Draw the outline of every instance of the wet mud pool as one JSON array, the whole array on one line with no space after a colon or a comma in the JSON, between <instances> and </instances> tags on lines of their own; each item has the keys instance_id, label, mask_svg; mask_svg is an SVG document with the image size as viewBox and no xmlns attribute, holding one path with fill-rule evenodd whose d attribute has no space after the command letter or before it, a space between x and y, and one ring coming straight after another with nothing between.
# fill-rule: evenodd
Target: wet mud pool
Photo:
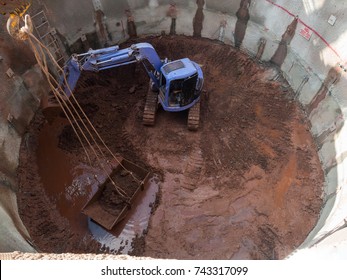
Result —
<instances>
[{"instance_id":1,"label":"wet mud pool","mask_svg":"<svg viewBox=\"0 0 347 280\"><path fill-rule=\"evenodd\" d=\"M103 175L97 166L90 166L81 146L65 117L59 117L49 124L39 111L22 142L18 173L19 189L17 194L20 215L30 234L34 245L42 252L103 253L121 253L158 258L193 259L283 259L300 245L315 225L322 205L323 174L305 115L284 79L274 79L280 77L276 69L253 61L249 56L229 46L208 40L179 36L145 38L141 40L153 44L160 56L175 59L188 57L202 65L205 79L201 110L201 126L197 132L187 131L187 113L168 113L159 109L155 127L142 126L142 116L149 79L139 64L110 70L97 74L85 73L76 88L76 96L90 119L113 152L151 171L153 175L149 189L140 195L126 218L111 231L107 231L80 212L85 203L96 191Z\"/></svg>"}]
</instances>

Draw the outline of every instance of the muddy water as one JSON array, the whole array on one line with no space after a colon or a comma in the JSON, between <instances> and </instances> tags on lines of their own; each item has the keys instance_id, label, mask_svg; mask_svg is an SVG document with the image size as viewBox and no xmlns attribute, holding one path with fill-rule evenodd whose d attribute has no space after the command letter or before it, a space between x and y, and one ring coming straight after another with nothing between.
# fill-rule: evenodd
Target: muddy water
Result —
<instances>
[{"instance_id":1,"label":"muddy water","mask_svg":"<svg viewBox=\"0 0 347 280\"><path fill-rule=\"evenodd\" d=\"M50 199L58 209L61 215L68 220L71 228L75 232L86 233L90 232L95 240L99 242L102 249L108 248L112 252L117 252L128 253L132 249L132 241L137 237L141 237L144 232L147 228L153 205L154 205L159 187L159 179L155 174L149 181L149 187L137 197L130 210L126 218L111 231L106 230L81 213L81 209L96 192L99 185L106 180L107 175L103 173L96 167L92 167L83 163L74 161L68 153L58 147L59 136L62 130L67 124L66 119L57 119L51 124L46 123L41 130L39 136L39 146L37 152L37 162L39 174L42 183Z\"/></svg>"},{"instance_id":2,"label":"muddy water","mask_svg":"<svg viewBox=\"0 0 347 280\"><path fill-rule=\"evenodd\" d=\"M132 242L136 237L140 237L144 232L147 229L150 216L151 216L152 206L155 202L157 193L159 189L159 179L155 174L149 181L149 185L145 193L141 193L136 199L134 203L137 207L132 207L128 214L128 218L123 221L115 227L112 231L108 231L98 225L89 219L88 226L94 237L103 247L108 248L113 252L127 254L133 250Z\"/></svg>"}]
</instances>

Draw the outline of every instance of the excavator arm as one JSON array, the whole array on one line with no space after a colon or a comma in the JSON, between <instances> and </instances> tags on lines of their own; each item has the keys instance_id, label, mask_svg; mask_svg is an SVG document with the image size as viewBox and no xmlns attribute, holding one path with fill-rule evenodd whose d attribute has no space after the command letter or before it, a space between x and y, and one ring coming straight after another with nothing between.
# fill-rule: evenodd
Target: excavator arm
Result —
<instances>
[{"instance_id":1,"label":"excavator arm","mask_svg":"<svg viewBox=\"0 0 347 280\"><path fill-rule=\"evenodd\" d=\"M82 72L87 71L97 72L130 64L139 62L143 62L144 67L152 81L159 88L159 78L157 74L161 72L161 68L164 63L159 57L153 46L148 43L137 43L128 48L121 49L117 46L95 50L89 50L88 52L72 56L68 61L64 69L64 74L60 82L67 97L71 96L71 95L74 90ZM145 61L149 62L149 66L146 62Z\"/></svg>"}]
</instances>

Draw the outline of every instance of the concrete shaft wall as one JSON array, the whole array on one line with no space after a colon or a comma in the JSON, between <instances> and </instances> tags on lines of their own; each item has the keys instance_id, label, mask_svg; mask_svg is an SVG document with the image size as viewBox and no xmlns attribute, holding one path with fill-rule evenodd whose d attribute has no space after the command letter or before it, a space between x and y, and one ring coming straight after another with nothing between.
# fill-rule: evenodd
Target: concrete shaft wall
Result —
<instances>
[{"instance_id":1,"label":"concrete shaft wall","mask_svg":"<svg viewBox=\"0 0 347 280\"><path fill-rule=\"evenodd\" d=\"M29 123L39 105L40 99L42 95L45 91L43 83L43 78L39 69L34 65L35 61L28 46L21 42L14 41L3 28L0 32L0 125L0 252L10 252L15 250L19 250L27 252L36 252L29 243L30 237L19 216L17 208L16 192L18 188L16 180L16 170L18 165L19 151L20 145L25 133L25 128ZM6 22L2 18L0 21L1 26L5 26Z\"/></svg>"},{"instance_id":2,"label":"concrete shaft wall","mask_svg":"<svg viewBox=\"0 0 347 280\"><path fill-rule=\"evenodd\" d=\"M347 241L342 236L347 215L346 160L346 145L343 140L346 136L347 130L345 125L347 98L344 92L347 84L345 68L347 56L347 49L343 47L347 40L347 22L343 19L347 6L346 1L308 0L222 0L218 1L206 0L127 0L122 1L104 0L83 1L83 9L80 1L61 0L63 1L46 0L39 1L32 14L44 9L50 23L69 52L115 44L134 36L149 34L173 33L205 37L222 41L227 44L231 44L264 61L270 61L279 67L294 90L297 98L305 109L312 126L311 131L316 141L323 168L325 172L326 183L324 187L324 207L317 225L293 257L321 253L324 258L329 253L339 257L346 256ZM18 144L13 150L18 151Z\"/></svg>"}]
</instances>

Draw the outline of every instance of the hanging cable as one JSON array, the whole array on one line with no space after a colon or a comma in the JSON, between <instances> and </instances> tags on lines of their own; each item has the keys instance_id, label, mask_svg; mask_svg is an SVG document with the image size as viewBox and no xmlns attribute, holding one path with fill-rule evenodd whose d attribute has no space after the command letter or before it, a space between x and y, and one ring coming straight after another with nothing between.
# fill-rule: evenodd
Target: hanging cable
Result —
<instances>
[{"instance_id":1,"label":"hanging cable","mask_svg":"<svg viewBox=\"0 0 347 280\"><path fill-rule=\"evenodd\" d=\"M104 141L85 113L81 106L75 97L67 81L66 76L64 73L64 71L61 67L57 62L46 46L43 45L41 41L40 41L30 32L28 32L29 37L35 40L41 47L41 48L45 49L51 60L57 68L58 72L62 72L63 74L62 75L63 79L68 91L71 92L71 96L73 100L82 114L86 121L103 145L113 158L123 169L127 171L138 184L143 184L143 181L138 180L131 171L127 170L127 168L121 163L108 146ZM74 106L70 100L71 99L67 98L68 103L69 103L84 126L87 131L88 131L94 142L98 148L101 154L104 156L104 154L98 145L92 134L89 130L88 128L83 121L83 120L78 111ZM57 85L65 97L66 93L59 84L57 81Z\"/></svg>"},{"instance_id":2,"label":"hanging cable","mask_svg":"<svg viewBox=\"0 0 347 280\"><path fill-rule=\"evenodd\" d=\"M79 131L92 150L100 166L107 175L118 194L124 198L129 198L124 190L117 186L104 167L96 151L81 127L78 122L70 108L61 94L58 89L62 90L58 83L53 76L49 71L48 68L45 56L41 47L41 45L38 51L36 47L29 37L29 42L34 52L36 58L40 67L45 75L54 95L62 109L67 118L68 118L69 122L84 148L84 150L91 164L90 158L88 153L84 146L80 136L77 130L74 125L74 121ZM59 87L55 87L52 82L56 84ZM41 51L42 57L39 54ZM94 139L95 144L98 146L97 144ZM29 34L30 38L32 36Z\"/></svg>"},{"instance_id":3,"label":"hanging cable","mask_svg":"<svg viewBox=\"0 0 347 280\"><path fill-rule=\"evenodd\" d=\"M106 158L93 136L85 124L70 100L64 98L64 94L65 94L63 90L60 85L49 71L47 63L46 55L44 49L50 58L56 66L59 66L60 70L62 70L50 52L32 33L32 26L30 18L28 15L25 15L25 26L17 30L16 32L22 34L16 37L22 40L28 40L39 66L45 75L47 79L49 85L54 95L78 138L82 146L90 164L91 164L90 157L86 149L80 136L81 134L92 150L100 166L107 175L112 184L115 188L118 194L125 199L129 199L129 197L123 189L116 185L114 181L110 176L105 168L93 146L84 132L74 114L74 113L78 115L79 119L84 126L87 131L98 149L102 154L105 159ZM65 100L67 100L69 102L74 111L73 113ZM24 36L23 37L23 33L28 35L28 37ZM37 43L38 47L35 45L34 41ZM75 128L74 121L78 129ZM19 21L16 21L16 24L19 24ZM81 107L79 106L80 110L83 111ZM78 131L81 133L79 135ZM118 163L120 161L117 159ZM64 93L63 95L60 92Z\"/></svg>"}]
</instances>

